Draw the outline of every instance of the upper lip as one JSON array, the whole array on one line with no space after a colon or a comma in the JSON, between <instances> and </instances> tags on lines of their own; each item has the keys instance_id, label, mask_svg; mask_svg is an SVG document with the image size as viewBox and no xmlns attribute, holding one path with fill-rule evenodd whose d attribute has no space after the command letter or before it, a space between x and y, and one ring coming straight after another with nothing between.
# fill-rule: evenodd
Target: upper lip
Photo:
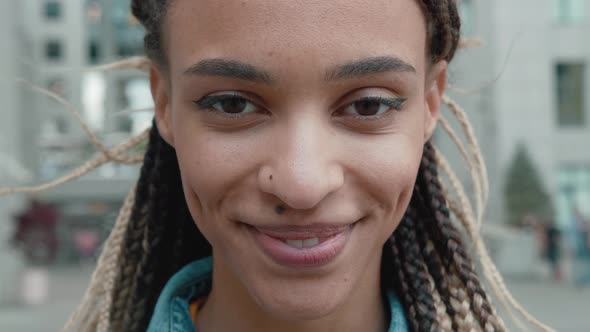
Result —
<instances>
[{"instance_id":1,"label":"upper lip","mask_svg":"<svg viewBox=\"0 0 590 332\"><path fill-rule=\"evenodd\" d=\"M249 225L258 231L268 236L281 239L299 240L313 238L324 238L333 236L341 233L352 227L353 223L346 224L319 224L297 225L262 226Z\"/></svg>"}]
</instances>

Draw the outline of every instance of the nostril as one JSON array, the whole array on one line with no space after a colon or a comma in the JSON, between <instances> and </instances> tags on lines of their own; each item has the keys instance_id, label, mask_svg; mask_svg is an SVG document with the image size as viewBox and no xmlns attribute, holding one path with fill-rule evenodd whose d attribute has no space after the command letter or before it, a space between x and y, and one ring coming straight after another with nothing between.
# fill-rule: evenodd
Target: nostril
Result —
<instances>
[{"instance_id":1,"label":"nostril","mask_svg":"<svg viewBox=\"0 0 590 332\"><path fill-rule=\"evenodd\" d=\"M343 170L337 165L333 165L311 162L303 167L282 160L274 165L261 165L257 175L257 185L259 190L264 193L269 194L278 199L275 203L269 207L277 215L286 214L287 209L299 209L303 210L310 209L317 205L320 201L330 194L338 190L343 184ZM282 210L275 207L280 204L284 207Z\"/></svg>"}]
</instances>

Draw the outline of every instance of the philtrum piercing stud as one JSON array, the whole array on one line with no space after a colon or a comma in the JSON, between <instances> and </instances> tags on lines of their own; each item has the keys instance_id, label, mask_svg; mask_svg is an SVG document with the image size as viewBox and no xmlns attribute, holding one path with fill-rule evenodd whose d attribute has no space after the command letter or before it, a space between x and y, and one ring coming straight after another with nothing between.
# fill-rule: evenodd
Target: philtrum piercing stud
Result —
<instances>
[{"instance_id":1,"label":"philtrum piercing stud","mask_svg":"<svg viewBox=\"0 0 590 332\"><path fill-rule=\"evenodd\" d=\"M283 206L279 205L275 208L275 212L280 215L281 215L285 212L285 208Z\"/></svg>"}]
</instances>

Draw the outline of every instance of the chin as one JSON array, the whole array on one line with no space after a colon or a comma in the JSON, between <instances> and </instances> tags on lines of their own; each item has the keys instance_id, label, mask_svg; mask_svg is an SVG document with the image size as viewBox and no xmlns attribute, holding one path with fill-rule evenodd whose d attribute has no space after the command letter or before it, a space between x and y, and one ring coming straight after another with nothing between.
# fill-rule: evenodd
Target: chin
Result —
<instances>
[{"instance_id":1,"label":"chin","mask_svg":"<svg viewBox=\"0 0 590 332\"><path fill-rule=\"evenodd\" d=\"M329 285L321 285L326 283L315 280L308 280L301 282L295 282L295 286L290 283L277 283L277 287L268 287L269 285L261 285L265 289L260 289L260 293L255 289L250 289L256 294L251 294L262 310L270 316L280 320L292 322L300 322L317 320L330 315L338 311L343 305L351 291L347 284Z\"/></svg>"},{"instance_id":2,"label":"chin","mask_svg":"<svg viewBox=\"0 0 590 332\"><path fill-rule=\"evenodd\" d=\"M323 301L317 297L313 299L302 299L300 302L295 299L289 299L280 302L274 301L260 303L262 310L270 316L283 321L296 322L314 321L330 315L335 312L340 307L339 303L335 303L331 300Z\"/></svg>"}]
</instances>

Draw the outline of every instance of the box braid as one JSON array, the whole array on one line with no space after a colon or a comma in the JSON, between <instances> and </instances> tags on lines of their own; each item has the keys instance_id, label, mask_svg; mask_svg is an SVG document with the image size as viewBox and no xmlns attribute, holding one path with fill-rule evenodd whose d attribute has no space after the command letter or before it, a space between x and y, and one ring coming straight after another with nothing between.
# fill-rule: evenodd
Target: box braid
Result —
<instances>
[{"instance_id":1,"label":"box braid","mask_svg":"<svg viewBox=\"0 0 590 332\"><path fill-rule=\"evenodd\" d=\"M146 31L144 39L144 49L147 56L161 66L166 66L166 59L162 44L161 31L169 3L169 0L131 0L131 9L132 13L141 23L144 27Z\"/></svg>"},{"instance_id":2,"label":"box braid","mask_svg":"<svg viewBox=\"0 0 590 332\"><path fill-rule=\"evenodd\" d=\"M478 279L459 232L451 222L446 202L438 177L434 151L431 145L426 144L412 202L400 225L385 245L383 261L388 266L383 269L383 279L396 289L406 310L412 331L439 331L443 325L438 316L434 293L440 294L446 314L451 318L453 330L473 330L500 331L504 329ZM127 229L118 275L112 292L114 300L111 309L111 328L115 331L145 331L158 296L166 281L181 267L191 261L211 254L211 247L195 226L188 211L182 190L178 165L174 149L162 140L155 125L152 129L146 154L136 192L136 200ZM433 63L442 60L451 61L457 48L460 32L460 21L455 0L419 0L428 23L429 54ZM169 0L133 0L131 6L133 14L140 20L146 29L145 48L147 56L159 66L166 67L165 53L162 47L161 30ZM469 318L475 315L475 323Z\"/></svg>"},{"instance_id":3,"label":"box braid","mask_svg":"<svg viewBox=\"0 0 590 332\"><path fill-rule=\"evenodd\" d=\"M423 225L424 233L433 244L444 266L448 267L448 273L452 271L465 287L471 303L471 309L476 315L483 328L487 331L504 330L503 324L495 312L487 294L481 285L470 256L466 251L460 232L451 221L449 212L438 175L435 150L429 142L425 147L417 181L415 197L422 203L423 208L417 210L422 214L419 219ZM440 278L440 273L434 273L434 278ZM434 222L434 227L427 222ZM434 271L436 266L431 265Z\"/></svg>"},{"instance_id":4,"label":"box braid","mask_svg":"<svg viewBox=\"0 0 590 332\"><path fill-rule=\"evenodd\" d=\"M425 227L425 222L416 223L419 244L429 272L435 284L443 302L446 314L451 318L452 330L457 332L459 329L459 324L456 317L466 316L463 314L459 315L452 304L452 299L457 300L450 290L449 282L446 276L447 274L445 267L441 260L431 239L428 227ZM418 197L419 193L416 189L415 195ZM414 210L411 205L408 211Z\"/></svg>"},{"instance_id":5,"label":"box braid","mask_svg":"<svg viewBox=\"0 0 590 332\"><path fill-rule=\"evenodd\" d=\"M412 330L429 332L434 331L439 331L439 323L436 314L436 309L428 275L428 271L426 265L416 238L415 222L413 217L406 213L401 223L391 237L388 243L392 252L393 268L396 273L392 276L394 280L394 287L398 288L397 292L400 296L402 302L406 309L408 319ZM381 276L386 278L389 276Z\"/></svg>"},{"instance_id":6,"label":"box braid","mask_svg":"<svg viewBox=\"0 0 590 332\"><path fill-rule=\"evenodd\" d=\"M149 142L136 191L136 199L126 233L118 278L113 289L114 302L111 308L111 326L113 331L145 331L159 294L166 282L177 270L191 261L211 255L211 248L192 221L183 195L179 169L174 149L163 140L154 124L151 131Z\"/></svg>"},{"instance_id":7,"label":"box braid","mask_svg":"<svg viewBox=\"0 0 590 332\"><path fill-rule=\"evenodd\" d=\"M421 5L427 21L427 27L428 39L430 43L429 48L431 59L433 63L443 60L450 62L453 58L457 49L460 37L461 22L457 6L457 0L418 0L419 4Z\"/></svg>"}]
</instances>

